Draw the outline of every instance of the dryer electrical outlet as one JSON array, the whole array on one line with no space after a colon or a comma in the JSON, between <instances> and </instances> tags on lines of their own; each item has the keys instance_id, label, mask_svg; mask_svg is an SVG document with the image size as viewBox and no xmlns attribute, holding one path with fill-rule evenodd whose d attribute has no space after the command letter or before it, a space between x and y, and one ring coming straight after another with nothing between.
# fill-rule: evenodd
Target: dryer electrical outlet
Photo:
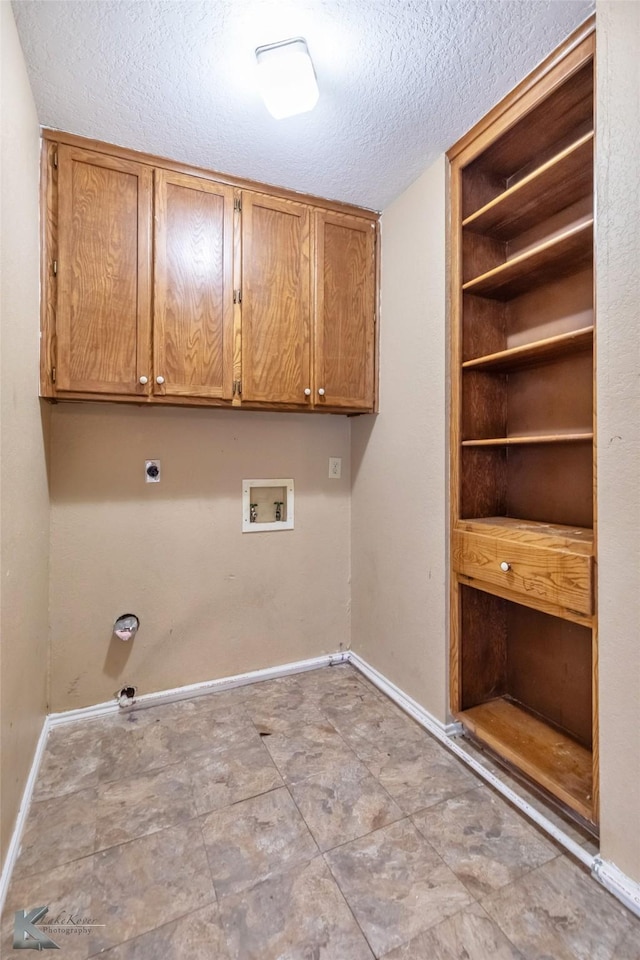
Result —
<instances>
[{"instance_id":1,"label":"dryer electrical outlet","mask_svg":"<svg viewBox=\"0 0 640 960\"><path fill-rule=\"evenodd\" d=\"M161 465L159 460L145 460L145 482L150 483L159 483L161 479Z\"/></svg>"}]
</instances>

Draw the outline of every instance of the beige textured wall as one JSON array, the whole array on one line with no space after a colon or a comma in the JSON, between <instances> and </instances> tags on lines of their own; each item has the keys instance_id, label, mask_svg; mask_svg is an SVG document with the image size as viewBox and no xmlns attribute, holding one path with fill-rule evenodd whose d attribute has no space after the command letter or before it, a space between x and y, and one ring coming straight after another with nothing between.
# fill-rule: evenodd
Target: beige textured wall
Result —
<instances>
[{"instance_id":1,"label":"beige textured wall","mask_svg":"<svg viewBox=\"0 0 640 960\"><path fill-rule=\"evenodd\" d=\"M640 883L640 319L639 315L640 261L640 4L633 2L597 3L597 218L596 225L598 357L598 458L601 810L601 853Z\"/></svg>"},{"instance_id":2,"label":"beige textured wall","mask_svg":"<svg viewBox=\"0 0 640 960\"><path fill-rule=\"evenodd\" d=\"M39 262L38 205L39 157L39 126L9 2L0 4L1 67L0 314L0 652L1 683L1 842L3 863L46 709L48 566L49 515L44 436L49 410L41 412L38 397Z\"/></svg>"},{"instance_id":3,"label":"beige textured wall","mask_svg":"<svg viewBox=\"0 0 640 960\"><path fill-rule=\"evenodd\" d=\"M332 652L349 642L349 422L346 417L248 413L194 409L151 409L87 403L57 405L52 412L51 508L51 699L54 712L105 701L127 681L145 693ZM295 482L295 530L269 533L241 534L242 479L293 477ZM130 611L141 618L141 629L133 642L109 641L114 617ZM144 483L144 459L161 459L161 484ZM342 457L342 479L328 479L328 457Z\"/></svg>"},{"instance_id":4,"label":"beige textured wall","mask_svg":"<svg viewBox=\"0 0 640 960\"><path fill-rule=\"evenodd\" d=\"M352 648L441 720L446 720L447 698L447 460L448 419L446 409L445 234L446 165L443 156L382 214L380 415L358 418L352 422L352 559L353 573Z\"/></svg>"}]
</instances>

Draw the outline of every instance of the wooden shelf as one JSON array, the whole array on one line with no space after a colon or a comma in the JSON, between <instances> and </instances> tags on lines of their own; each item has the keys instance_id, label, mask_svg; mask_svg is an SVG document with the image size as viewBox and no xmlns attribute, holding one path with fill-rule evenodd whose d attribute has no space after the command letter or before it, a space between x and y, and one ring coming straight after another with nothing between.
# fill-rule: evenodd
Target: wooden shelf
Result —
<instances>
[{"instance_id":1,"label":"wooden shelf","mask_svg":"<svg viewBox=\"0 0 640 960\"><path fill-rule=\"evenodd\" d=\"M578 433L515 436L496 438L462 440L462 445L467 447L525 445L559 443L572 443L593 441L593 432L581 432Z\"/></svg>"},{"instance_id":2,"label":"wooden shelf","mask_svg":"<svg viewBox=\"0 0 640 960\"><path fill-rule=\"evenodd\" d=\"M545 362L550 361L567 354L586 350L592 347L594 327L588 326L577 330L547 338L527 344L515 347L462 362L462 369L514 369L520 367L532 366Z\"/></svg>"},{"instance_id":3,"label":"wooden shelf","mask_svg":"<svg viewBox=\"0 0 640 960\"><path fill-rule=\"evenodd\" d=\"M462 288L465 292L502 301L507 301L541 285L571 274L591 263L593 244L593 218L511 259L487 272L464 283Z\"/></svg>"},{"instance_id":4,"label":"wooden shelf","mask_svg":"<svg viewBox=\"0 0 640 960\"><path fill-rule=\"evenodd\" d=\"M593 149L593 131L590 131L500 195L464 220L462 225L473 232L483 234L498 240L507 241L549 218L579 200L590 195L593 189L593 166L591 161Z\"/></svg>"},{"instance_id":5,"label":"wooden shelf","mask_svg":"<svg viewBox=\"0 0 640 960\"><path fill-rule=\"evenodd\" d=\"M516 766L556 797L589 821L594 821L593 796L592 752L509 699L501 698L473 707L458 714L458 718L469 731L503 758Z\"/></svg>"}]
</instances>

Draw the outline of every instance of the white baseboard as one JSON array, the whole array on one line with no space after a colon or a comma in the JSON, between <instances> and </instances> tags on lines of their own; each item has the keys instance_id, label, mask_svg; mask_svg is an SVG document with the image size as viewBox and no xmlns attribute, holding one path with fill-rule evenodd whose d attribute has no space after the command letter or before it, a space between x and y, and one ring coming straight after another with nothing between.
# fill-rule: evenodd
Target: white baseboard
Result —
<instances>
[{"instance_id":1,"label":"white baseboard","mask_svg":"<svg viewBox=\"0 0 640 960\"><path fill-rule=\"evenodd\" d=\"M19 809L0 878L0 915L2 912L12 873L19 853L23 833L31 803L33 792L44 751L49 730L48 717L45 716L42 728L39 736L27 781L23 793Z\"/></svg>"},{"instance_id":2,"label":"white baseboard","mask_svg":"<svg viewBox=\"0 0 640 960\"><path fill-rule=\"evenodd\" d=\"M640 884L629 877L613 864L596 855L592 868L592 873L599 882L632 912L640 918Z\"/></svg>"},{"instance_id":3,"label":"white baseboard","mask_svg":"<svg viewBox=\"0 0 640 960\"><path fill-rule=\"evenodd\" d=\"M455 741L462 728L459 723L442 723L395 684L353 651L349 650L260 670L143 695L135 699L131 707L122 708L114 701L49 715L44 720L0 879L0 913L3 907L12 873L20 848L20 844L49 730L58 725L94 719L112 714L201 696L218 691L304 672L339 663L350 663L379 689L466 764L589 868L596 879L633 913L640 916L640 884L628 877L612 863L590 855L536 809L532 807L460 747Z\"/></svg>"},{"instance_id":4,"label":"white baseboard","mask_svg":"<svg viewBox=\"0 0 640 960\"><path fill-rule=\"evenodd\" d=\"M142 695L134 698L130 705L122 708L115 699L111 701L83 708L50 714L48 720L51 727L80 720L84 721L134 709L141 709L201 696L245 685L313 670L333 664L348 661L348 652L339 652L334 654L330 654L214 680L206 681Z\"/></svg>"}]
</instances>

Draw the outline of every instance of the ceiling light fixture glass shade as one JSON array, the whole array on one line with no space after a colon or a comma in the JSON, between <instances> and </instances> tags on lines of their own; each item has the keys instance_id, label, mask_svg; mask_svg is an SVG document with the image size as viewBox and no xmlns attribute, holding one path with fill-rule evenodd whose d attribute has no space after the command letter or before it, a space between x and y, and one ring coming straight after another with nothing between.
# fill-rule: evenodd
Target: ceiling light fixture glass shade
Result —
<instances>
[{"instance_id":1,"label":"ceiling light fixture glass shade","mask_svg":"<svg viewBox=\"0 0 640 960\"><path fill-rule=\"evenodd\" d=\"M320 96L314 69L305 40L300 37L258 47L255 52L258 66L258 81L260 92L267 108L274 118L280 119L312 110Z\"/></svg>"}]
</instances>

